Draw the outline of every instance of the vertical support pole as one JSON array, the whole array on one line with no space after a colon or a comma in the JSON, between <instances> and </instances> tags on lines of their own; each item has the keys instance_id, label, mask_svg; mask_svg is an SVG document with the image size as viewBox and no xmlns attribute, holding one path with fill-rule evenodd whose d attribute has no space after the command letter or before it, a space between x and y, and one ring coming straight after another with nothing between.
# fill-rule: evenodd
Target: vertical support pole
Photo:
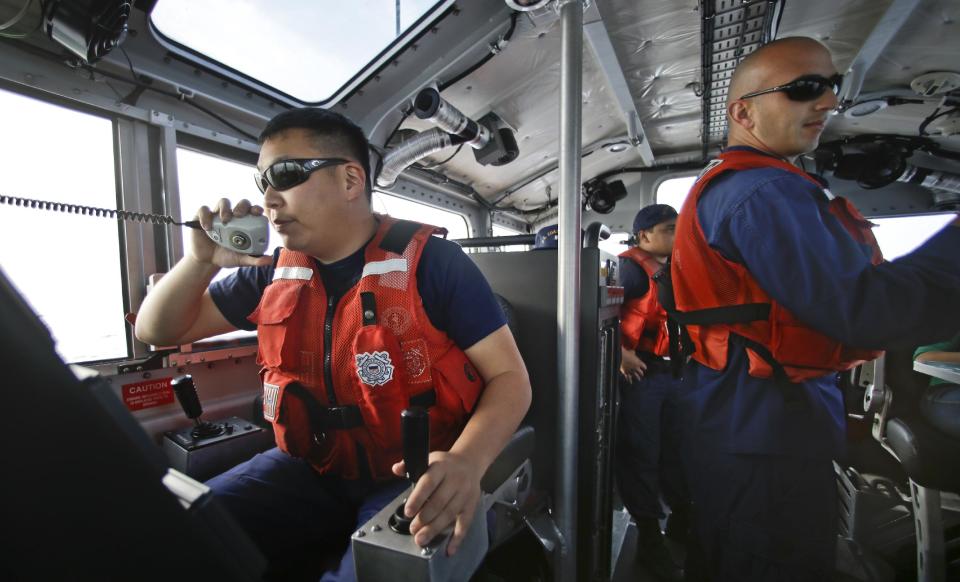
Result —
<instances>
[{"instance_id":1,"label":"vertical support pole","mask_svg":"<svg viewBox=\"0 0 960 582\"><path fill-rule=\"evenodd\" d=\"M560 0L559 5L562 37L560 90L559 215L558 292L558 376L560 384L558 474L556 490L556 518L562 541L556 579L562 582L577 580L577 518L579 361L580 343L581 199L582 98L583 0Z\"/></svg>"},{"instance_id":2,"label":"vertical support pole","mask_svg":"<svg viewBox=\"0 0 960 582\"><path fill-rule=\"evenodd\" d=\"M914 514L917 549L917 582L944 582L946 578L946 557L941 506L941 496L939 490L921 486L911 479L910 484Z\"/></svg>"}]
</instances>

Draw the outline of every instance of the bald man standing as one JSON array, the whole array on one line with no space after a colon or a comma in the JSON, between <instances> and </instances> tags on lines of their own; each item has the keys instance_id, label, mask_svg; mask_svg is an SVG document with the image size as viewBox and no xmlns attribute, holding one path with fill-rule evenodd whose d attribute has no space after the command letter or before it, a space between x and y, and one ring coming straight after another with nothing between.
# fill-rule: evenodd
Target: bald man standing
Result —
<instances>
[{"instance_id":1,"label":"bald man standing","mask_svg":"<svg viewBox=\"0 0 960 582\"><path fill-rule=\"evenodd\" d=\"M685 461L695 512L696 535L703 556L688 563L689 578L729 581L831 580L837 532L836 489L831 461L844 453L845 419L843 399L836 382L837 372L878 356L880 349L904 348L953 334L960 323L956 302L960 295L960 219L954 221L912 254L892 262L883 262L868 222L845 199L833 197L819 180L795 166L798 156L815 149L836 100L841 79L825 46L806 38L789 38L771 42L744 59L733 76L728 103L729 148L708 165L692 188L678 219L671 274L676 304L694 350L681 387L681 417L686 419Z\"/></svg>"}]
</instances>

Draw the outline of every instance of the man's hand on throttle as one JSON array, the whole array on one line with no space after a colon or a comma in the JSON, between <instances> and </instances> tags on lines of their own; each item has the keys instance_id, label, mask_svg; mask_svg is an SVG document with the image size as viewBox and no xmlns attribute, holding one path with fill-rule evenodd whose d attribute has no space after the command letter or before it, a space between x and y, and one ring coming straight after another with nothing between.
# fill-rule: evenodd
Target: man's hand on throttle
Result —
<instances>
[{"instance_id":1,"label":"man's hand on throttle","mask_svg":"<svg viewBox=\"0 0 960 582\"><path fill-rule=\"evenodd\" d=\"M408 517L415 516L409 528L418 545L423 546L454 524L453 536L448 545L448 555L452 555L457 551L475 516L481 494L480 485L481 475L477 474L477 467L466 458L457 454L437 451L430 453L428 470L417 482L406 504L405 512ZM405 466L402 461L393 465L393 473L399 476L405 475Z\"/></svg>"}]
</instances>

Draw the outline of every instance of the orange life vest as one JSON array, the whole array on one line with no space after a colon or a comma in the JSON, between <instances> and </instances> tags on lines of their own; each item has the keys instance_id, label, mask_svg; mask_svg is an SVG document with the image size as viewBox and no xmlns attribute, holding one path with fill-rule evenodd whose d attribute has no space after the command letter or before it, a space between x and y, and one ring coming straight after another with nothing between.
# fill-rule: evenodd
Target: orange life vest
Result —
<instances>
[{"instance_id":1,"label":"orange life vest","mask_svg":"<svg viewBox=\"0 0 960 582\"><path fill-rule=\"evenodd\" d=\"M768 167L778 168L801 176L820 187L820 183L793 165L769 156L749 151L736 150L723 153L705 169L690 191L679 215L672 261L671 275L676 311L670 315L686 327L693 350L693 358L710 369L721 370L726 367L731 333L742 337L747 346L750 376L798 382L837 371L847 370L863 362L878 357L882 352L846 346L806 325L764 291L744 265L726 259L708 244L697 215L697 203L710 182L723 172ZM872 263L882 262L882 254L870 229L871 225L847 200L838 197L829 201L829 212L835 216L856 241L872 247Z\"/></svg>"},{"instance_id":2,"label":"orange life vest","mask_svg":"<svg viewBox=\"0 0 960 582\"><path fill-rule=\"evenodd\" d=\"M264 417L272 423L278 447L294 456L307 459L319 473L333 473L349 479L360 477L368 466L373 479L392 478L391 465L402 459L400 412L412 404L430 406L430 450L448 450L459 435L482 390L484 383L460 348L428 320L417 286L416 269L429 236L444 229L379 216L380 226L364 252L364 268L360 280L338 300L326 294L315 259L303 253L281 249L272 281L265 289L259 305L249 319L258 325L259 359L264 389Z\"/></svg>"},{"instance_id":3,"label":"orange life vest","mask_svg":"<svg viewBox=\"0 0 960 582\"><path fill-rule=\"evenodd\" d=\"M643 269L649 280L649 290L644 296L626 301L621 308L621 333L623 347L629 350L648 352L661 357L669 355L669 338L666 324L668 315L659 302L657 284L653 277L663 266L654 256L637 247L632 247L618 256L632 261Z\"/></svg>"}]
</instances>

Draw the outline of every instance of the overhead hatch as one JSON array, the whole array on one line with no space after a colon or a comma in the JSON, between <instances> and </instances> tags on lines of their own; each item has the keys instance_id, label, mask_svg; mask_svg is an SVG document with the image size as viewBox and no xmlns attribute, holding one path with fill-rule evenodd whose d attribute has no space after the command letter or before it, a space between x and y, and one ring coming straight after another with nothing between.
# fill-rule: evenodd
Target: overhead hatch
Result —
<instances>
[{"instance_id":1,"label":"overhead hatch","mask_svg":"<svg viewBox=\"0 0 960 582\"><path fill-rule=\"evenodd\" d=\"M367 0L361 2L298 2L294 0L271 2L235 2L231 0L210 0L203 2L184 0L159 0L150 15L152 25L171 50L187 58L255 82L304 103L326 104L343 94L423 30L451 4L452 0Z\"/></svg>"}]
</instances>

